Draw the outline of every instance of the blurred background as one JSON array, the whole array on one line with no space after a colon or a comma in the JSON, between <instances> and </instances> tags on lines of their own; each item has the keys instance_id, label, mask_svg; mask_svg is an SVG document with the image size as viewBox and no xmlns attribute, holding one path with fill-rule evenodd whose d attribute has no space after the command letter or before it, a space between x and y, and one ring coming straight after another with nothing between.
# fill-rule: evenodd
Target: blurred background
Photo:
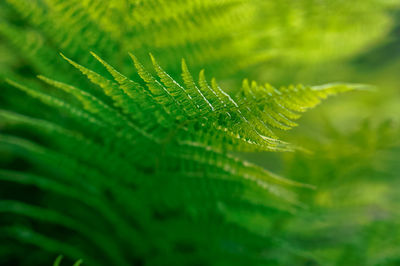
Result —
<instances>
[{"instance_id":1,"label":"blurred background","mask_svg":"<svg viewBox=\"0 0 400 266\"><path fill-rule=\"evenodd\" d=\"M314 185L314 190L300 189L297 194L304 207L292 214L271 216L269 221L256 218L246 222L249 229L258 232L269 226L268 234L288 250L300 256L285 256L282 250L277 250L275 260L278 265L400 265L400 4L399 0L346 0L214 1L95 1L8 0L0 2L0 104L20 111L30 107L25 98L17 96L3 81L7 77L35 84L37 74L43 74L65 82L80 83L79 78L63 75L70 66L59 57L59 51L82 64L96 68L87 51L94 51L129 76L135 71L128 59L127 52L134 52L145 64L149 64L148 53L152 52L169 74L179 79L180 60L185 57L193 74L204 68L208 77L216 77L224 89L233 93L239 89L245 77L261 83L267 82L277 87L290 84L316 85L334 82L349 82L371 84L374 90L354 92L331 99L305 115L295 130L281 133L282 138L305 148L309 152L245 154L243 157L285 177ZM3 166L8 160L0 155ZM159 12L163 12L166 17L159 19Z\"/></svg>"}]
</instances>

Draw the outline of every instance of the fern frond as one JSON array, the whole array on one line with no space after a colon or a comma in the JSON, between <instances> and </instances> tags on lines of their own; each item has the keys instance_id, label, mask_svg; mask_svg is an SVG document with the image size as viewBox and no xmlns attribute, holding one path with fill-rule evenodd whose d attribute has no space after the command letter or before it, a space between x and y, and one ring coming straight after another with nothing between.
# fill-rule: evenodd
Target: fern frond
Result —
<instances>
[{"instance_id":1,"label":"fern frond","mask_svg":"<svg viewBox=\"0 0 400 266\"><path fill-rule=\"evenodd\" d=\"M182 159L196 161L196 156L202 148L207 155L202 157L213 156L218 159L206 163L211 165L215 162L226 161L226 165L220 165L228 169L237 169L229 174L243 175L237 167L238 161L229 161L223 160L223 155L218 154L220 150L231 149L238 143L242 143L237 148L241 150L285 150L291 147L288 144L277 139L269 127L288 129L295 125L289 118L298 118L294 112L301 112L318 104L320 99L339 92L353 89L352 85L338 85L321 88L290 87L277 90L270 86L263 87L253 83L251 88L245 80L241 93L244 97L237 97L239 104L219 87L214 78L210 86L205 79L204 72L200 72L199 85L194 83L184 61L182 65L185 87L173 79L161 68L152 56L152 60L160 81L147 72L136 58L132 56L139 74L148 88L144 89L139 83L132 81L115 70L96 55L95 56L113 75L115 82L108 80L95 72L85 68L67 58L70 63L103 89L105 95L109 96L114 103L114 107L109 105L87 92L72 86L41 77L45 82L56 87L77 98L82 105L73 109L59 100L11 82L19 88L51 104L78 111L72 112L78 115L88 113L101 123L111 126L116 134L121 134L128 141L139 138L149 142L150 147L156 147L160 142L160 137L152 132L157 126L165 130L164 135L168 138L163 141L168 148L173 144L192 149L193 155L188 157L178 153L174 155ZM144 131L134 124L146 124L148 120L141 121L142 116L136 114L127 106L136 105L148 105L155 110L165 110L170 116L159 119L154 119L153 124ZM42 125L46 128L52 128L52 134L58 131L63 133L56 138L71 135L67 131L45 122L35 121L31 122L25 118L5 112L1 112L4 117L37 127ZM74 146L91 147L90 150L100 150L99 146L81 138L69 139L68 143L75 142ZM254 175L254 181L265 176L273 177L272 175L261 171ZM210 106L208 112L201 112L199 106ZM157 121L164 121L170 119L170 125L157 123ZM170 150L164 150L165 155L171 156ZM63 149L65 153L74 154L71 150ZM243 168L247 171L252 168L247 165ZM151 99L150 103L141 101L145 99ZM128 121L127 115L132 118L132 122ZM116 95L124 95L121 97L113 97ZM134 112L138 112L137 107ZM213 147L211 151L208 147Z\"/></svg>"},{"instance_id":2,"label":"fern frond","mask_svg":"<svg viewBox=\"0 0 400 266\"><path fill-rule=\"evenodd\" d=\"M156 75L147 70L135 56L131 55L137 74L136 80L122 74L100 57L93 53L94 58L112 75L110 79L61 55L97 88L82 88L39 76L47 87L24 86L9 79L8 83L64 115L66 120L62 123L56 119L21 114L0 109L0 128L6 130L0 136L0 149L31 165L30 174L7 170L0 170L0 181L24 187L34 186L45 192L46 200L58 197L65 201L65 209L59 210L39 199L37 206L18 201L7 201L3 205L4 212L26 217L39 223L47 223L74 231L77 238L88 243L95 250L100 250L105 260L124 265L137 258L149 257L154 248L158 249L180 241L186 235L196 231L191 242L202 246L196 227L202 219L218 219L222 221L215 226L238 226L249 239L256 239L229 208L243 209L243 215L250 218L261 210L274 209L280 212L290 212L303 206L293 189L313 188L309 185L286 179L232 155L230 151L282 151L294 149L291 145L279 139L271 128L289 129L296 125L293 121L299 118L301 113L316 105L327 96L358 88L350 84L309 87L300 86L276 89L269 85L260 86L253 82L251 86L245 80L238 94L232 97L221 88L215 79L207 80L204 71L200 71L198 82L194 81L184 61L182 61L182 82L176 80L163 69L154 57L150 56ZM89 264L94 263L70 247L71 238L65 246L46 236L46 232L30 232L36 239L29 242L47 251L50 244L66 249L65 254L71 257L81 257ZM103 233L111 226L117 224L113 240ZM85 204L76 209L68 207L82 201L81 195L85 195ZM158 237L162 235L166 240L149 242L142 239ZM176 226L185 228L189 231L176 234ZM223 254L224 250L217 244L212 248ZM217 238L225 239L228 233L223 231ZM103 218L96 225L92 224L96 217ZM24 229L12 227L9 232L16 232ZM88 223L78 221L88 215ZM202 229L206 232L218 229L211 227ZM30 136L18 135L21 129ZM136 250L133 255L126 251ZM116 245L105 244L111 241Z\"/></svg>"},{"instance_id":3,"label":"fern frond","mask_svg":"<svg viewBox=\"0 0 400 266\"><path fill-rule=\"evenodd\" d=\"M312 5L307 1L301 1L298 6L285 3L235 0L213 1L150 0L145 2L141 1L116 1L108 3L98 0L35 0L31 1L17 0L7 0L3 5L14 11L10 18L6 17L5 24L0 24L0 34L17 48L23 58L28 59L38 73L46 73L57 79L63 76L65 65L54 69L54 62L61 63L57 56L60 50L81 64L92 67L94 62L86 53L90 50L103 55L108 62L118 66L124 73L133 74L128 63L124 59L127 52L134 50L139 59L143 60L151 50L170 74L176 74L179 70L176 63L180 58L186 58L196 72L205 67L219 78L234 77L229 75L250 67L262 70L268 69L267 61L298 62L302 64L346 56L349 51L357 51L383 36L384 28L392 24L386 12L389 5L386 1L370 0L362 5L356 2L344 9L340 5L341 1L319 2ZM348 21L347 17L354 17L360 12L382 23L374 23L370 20L362 21ZM30 26L28 30L12 24L15 16ZM302 25L293 32L292 19L303 21ZM361 30L366 23L371 30L370 35L360 34ZM347 49L339 49L331 44L339 43Z\"/></svg>"}]
</instances>

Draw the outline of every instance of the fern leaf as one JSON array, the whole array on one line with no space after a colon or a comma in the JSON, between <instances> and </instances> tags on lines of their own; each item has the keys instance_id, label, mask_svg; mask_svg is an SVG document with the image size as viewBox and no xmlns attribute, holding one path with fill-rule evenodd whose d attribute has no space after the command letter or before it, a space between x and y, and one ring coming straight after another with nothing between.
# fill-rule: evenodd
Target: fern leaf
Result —
<instances>
[{"instance_id":1,"label":"fern leaf","mask_svg":"<svg viewBox=\"0 0 400 266\"><path fill-rule=\"evenodd\" d=\"M76 123L62 123L0 109L0 127L6 131L0 135L0 148L34 166L33 174L21 173L10 170L0 170L0 180L23 186L36 186L51 198L55 195L65 200L66 206L74 205L84 193L88 200L77 209L68 210L65 218L61 212L51 207L47 209L29 205L18 201L7 201L2 205L5 212L27 217L40 223L47 223L74 231L80 239L85 239L95 250L100 250L105 260L127 265L136 257L145 257L164 242L141 241L147 237L153 238L163 234L167 245L180 240L181 234L169 234L168 226L180 226L196 231L189 220L172 218L170 223L168 211L178 209L179 215L193 219L223 219L223 226L242 225L229 208L257 210L274 208L286 213L303 206L293 189L313 189L309 185L286 179L232 155L230 151L286 151L295 148L278 138L271 128L289 129L296 125L293 121L300 117L300 113L314 106L328 96L358 88L347 84L307 87L300 86L276 89L269 85L260 86L253 82L251 86L245 80L238 94L233 98L221 88L215 78L208 82L202 70L199 74L199 82L194 81L184 61L182 61L182 82L177 81L163 70L154 57L150 55L156 76L147 70L135 56L131 55L141 82L131 80L98 56L92 53L111 75L112 79L106 78L95 71L85 67L62 55L66 60L92 83L101 89L101 95L41 76L38 77L56 91L32 88L8 81L14 86L65 115ZM50 243L66 250L65 254L71 257L83 257L88 264L93 263L68 245L63 245L39 232L30 232L36 239L30 242L48 251ZM83 213L91 209L103 219L91 230L89 224L78 222ZM108 228L109 224L119 226L115 230L115 245L104 244L112 240L103 234L103 227ZM21 128L37 137L22 136L12 133ZM136 250L134 254L128 255L122 246L129 250ZM64 99L59 90L72 97ZM15 232L26 229L13 228L8 232ZM249 211L247 217L252 217L253 212Z\"/></svg>"}]
</instances>

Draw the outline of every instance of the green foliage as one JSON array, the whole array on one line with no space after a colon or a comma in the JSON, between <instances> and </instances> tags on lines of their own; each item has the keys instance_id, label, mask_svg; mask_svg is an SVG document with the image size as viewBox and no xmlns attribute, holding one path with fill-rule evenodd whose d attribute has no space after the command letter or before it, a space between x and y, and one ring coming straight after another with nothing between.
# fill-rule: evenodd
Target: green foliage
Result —
<instances>
[{"instance_id":1,"label":"green foliage","mask_svg":"<svg viewBox=\"0 0 400 266\"><path fill-rule=\"evenodd\" d=\"M284 175L314 184L319 188L313 193L303 195L303 202L309 202L312 207L311 211L303 213L295 218L287 221L287 227L282 229L288 242L295 243L305 251L312 253L320 264L329 265L397 265L400 260L398 249L399 240L399 203L398 190L399 180L398 176L399 170L398 157L400 152L398 139L400 128L398 124L388 121L379 123L375 125L366 120L357 129L342 133L328 126L325 140L312 140L309 135L301 141L314 146L312 150L316 153L311 157L303 154L287 154Z\"/></svg>"},{"instance_id":2,"label":"green foliage","mask_svg":"<svg viewBox=\"0 0 400 266\"><path fill-rule=\"evenodd\" d=\"M61 260L62 262L63 256L61 255L59 255L54 262L53 266L60 266ZM80 260L76 261L73 265L74 266L80 266L82 264L82 260Z\"/></svg>"},{"instance_id":3,"label":"green foliage","mask_svg":"<svg viewBox=\"0 0 400 266\"><path fill-rule=\"evenodd\" d=\"M68 71L58 58L59 50L81 64L90 66L93 62L87 52L93 51L128 75L134 74L126 59L127 52L133 52L141 61L145 61L148 53L152 52L170 74L180 73L178 62L184 57L195 72L205 68L218 79L237 80L242 78L236 73L241 73L253 79L268 81L285 74L288 66L300 67L305 64L339 59L358 52L381 39L393 23L391 17L386 14L391 6L398 5L395 1L361 0L351 3L340 0L302 0L295 3L291 1L235 0L197 0L193 1L181 0L152 0L148 1L130 0L105 1L99 0L5 0L1 5L4 14L0 24L0 34L11 43L13 50L17 50L17 56L28 62L37 74L46 73L61 79L67 79L62 71ZM53 68L55 61L60 65L58 69Z\"/></svg>"},{"instance_id":4,"label":"green foliage","mask_svg":"<svg viewBox=\"0 0 400 266\"><path fill-rule=\"evenodd\" d=\"M66 258L65 265L307 265L395 265L399 261L398 198L396 193L398 164L389 158L398 158L398 125L388 123L364 124L354 131L342 117L361 117L370 106L355 110L353 97L377 99L368 87L357 83L328 82L358 75L355 71L330 71L341 67L340 63L372 46L388 33L396 21L388 12L400 6L394 1L326 1L196 0L123 0L113 1L91 0L8 0L0 2L0 236L0 264L35 265L61 265L62 253ZM334 126L326 116L319 125L314 113L303 118L309 131L301 127L290 134L284 133L296 126L303 113L330 96L355 90L335 108L334 104L318 110L340 119ZM331 76L325 85L314 86L296 85L275 87L263 81L268 80L287 85L304 68L304 81L321 73ZM389 102L386 95L381 94L380 106ZM261 163L251 162L254 152ZM207 79L204 68L215 79ZM387 113L393 113L394 108L388 106Z\"/></svg>"},{"instance_id":5,"label":"green foliage","mask_svg":"<svg viewBox=\"0 0 400 266\"><path fill-rule=\"evenodd\" d=\"M219 245L230 235L229 231L221 230L214 240L204 242L203 237L211 234L213 228L198 228L203 220L220 220L214 226L221 227L242 226L243 221L230 221L231 208L252 208L258 213L260 208L276 208L280 203L272 203L280 198L293 204L297 203L295 196L288 188L292 186L307 186L281 177L233 156L227 151L293 150L289 144L278 139L271 127L287 130L296 125L292 120L299 118L301 112L317 104L329 95L353 89L359 86L339 84L314 87L294 86L277 90L270 85L260 86L253 82L251 87L246 79L238 96L233 98L223 91L214 79L208 83L202 70L199 75L199 82L195 83L184 61L182 65L183 85L171 78L151 56L158 79L148 72L135 57L131 56L142 83L129 79L93 53L93 55L112 75L112 81L64 57L104 93L98 97L80 88L39 76L42 81L56 89L53 95L48 94L49 87L41 88L28 87L9 80L9 84L49 106L50 118L33 117L2 110L0 114L3 133L0 139L3 149L14 156L32 164L34 175L9 170L1 171L1 180L39 187L46 192L45 200L37 198L39 207L13 200L4 202L3 212L26 216L31 219L58 225L74 232L73 238L80 236L96 244L103 253L105 261L126 265L134 258L153 264L167 256L182 256L183 261L202 258L200 252L213 242L210 252L223 253L228 252ZM52 197L62 197L65 206L73 206L76 200L87 203L87 197L94 201L89 207L96 214L82 216L82 210L73 208L66 213L57 206L49 206L47 201L56 202ZM63 252L72 257L82 257L86 261L95 260L98 265L101 257L69 247L74 241L64 237ZM113 227L123 231L114 236L106 236L103 227L107 228L106 224L97 229L91 227L94 221L99 226L98 214ZM57 241L47 237L43 244L39 237L31 240L40 247L46 250L46 242ZM123 245L126 241L135 252L123 252ZM29 234L38 234L25 228L18 227L6 230L28 230ZM145 243L147 239L160 238L165 239L160 243L156 240ZM244 231L241 237L250 239L254 237ZM22 137L17 132L22 129L29 134ZM114 242L116 246L112 250L107 243ZM60 116L66 119L62 124L57 121ZM183 232L177 232L177 226L183 226ZM151 263L154 250L160 254L153 255L155 261ZM71 198L74 194L86 196ZM190 247L191 253L182 250ZM195 192L200 186L205 189Z\"/></svg>"}]
</instances>

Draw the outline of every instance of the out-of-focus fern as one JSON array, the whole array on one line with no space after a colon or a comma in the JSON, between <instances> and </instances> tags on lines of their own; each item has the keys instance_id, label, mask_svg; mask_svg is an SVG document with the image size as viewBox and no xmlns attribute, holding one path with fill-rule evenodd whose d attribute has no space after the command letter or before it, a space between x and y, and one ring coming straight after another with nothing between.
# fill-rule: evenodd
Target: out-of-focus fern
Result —
<instances>
[{"instance_id":1,"label":"out-of-focus fern","mask_svg":"<svg viewBox=\"0 0 400 266\"><path fill-rule=\"evenodd\" d=\"M303 0L294 3L290 1L230 0L198 0L194 1L180 0L118 1L82 0L7 0L0 4L4 11L4 18L0 22L0 36L7 40L24 60L28 61L36 73L50 73L59 78L68 79L62 74L66 69L60 63L60 69L53 68L55 62L59 62L58 51L62 51L81 64L90 66L93 61L86 53L90 50L102 55L109 63L118 66L124 73L133 74L125 57L128 52L134 51L136 56L143 61L150 50L171 75L179 72L178 60L184 57L195 71L205 68L218 78L236 79L233 73L245 70L254 77L266 75L265 69L275 74L277 70L282 71L285 64L309 63L327 60L335 60L356 52L381 38L392 23L392 19L387 13L389 7L395 4L390 1L360 0L347 5L340 0L328 1ZM257 71L249 71L250 67L257 67ZM29 27L21 27L20 22ZM269 74L267 78L275 78ZM364 34L367 29L370 34Z\"/></svg>"},{"instance_id":2,"label":"out-of-focus fern","mask_svg":"<svg viewBox=\"0 0 400 266\"><path fill-rule=\"evenodd\" d=\"M131 55L139 80L135 81L123 75L98 56L93 55L111 75L107 78L65 57L65 59L97 86L97 97L87 90L39 76L41 80L53 87L35 87L8 80L10 84L48 106L46 115L34 112L26 115L4 110L0 112L2 133L0 139L2 153L27 163L25 172L8 169L1 170L0 176L11 188L25 186L38 188L42 193L24 203L18 197L3 201L1 212L29 218L37 225L32 228L21 225L3 226L1 230L10 237L36 245L45 250L61 252L73 258L83 258L87 264L109 263L123 265L138 261L159 265L163 260L172 262L181 257L182 263L207 260L207 254L215 254L221 262L254 260L260 263L264 260L260 253L266 239L261 235L253 235L244 228L240 221L229 217L238 213L242 209L250 214L261 209L276 209L289 210L298 203L290 187L301 187L305 185L277 176L263 169L233 156L229 151L293 150L292 146L278 139L271 129L276 128L286 130L296 125L293 121L303 112L330 95L354 89L357 85L337 84L313 87L298 86L276 89L269 85L262 86L244 81L239 94L233 98L223 91L214 78L209 84L202 70L198 82L194 81L184 61L182 63L182 84L171 78L151 56L157 78L147 71L135 57ZM58 236L43 232L43 223L54 229L59 227L71 233ZM234 248L246 248L246 252L226 257ZM268 211L258 215L268 215ZM22 135L18 132L30 132Z\"/></svg>"},{"instance_id":3,"label":"out-of-focus fern","mask_svg":"<svg viewBox=\"0 0 400 266\"><path fill-rule=\"evenodd\" d=\"M399 222L400 214L398 210L400 201L398 192L399 180L398 176L399 166L400 144L399 140L400 128L398 124L389 121L377 123L371 123L368 119L355 129L341 133L328 125L323 139L304 137L302 142L313 149L314 155L307 155L299 153L286 154L284 169L285 175L302 181L312 183L319 188L311 193L303 194L302 200L310 205L310 210L302 213L285 221L280 233L285 239L306 253L312 254L311 259L321 265L397 265L400 260L399 246L400 240ZM296 264L296 259L292 256L287 256L286 264Z\"/></svg>"},{"instance_id":4,"label":"out-of-focus fern","mask_svg":"<svg viewBox=\"0 0 400 266\"><path fill-rule=\"evenodd\" d=\"M59 255L54 262L53 266L60 266L61 262L63 258L63 256L61 255ZM80 266L82 264L82 260L80 260L76 261L73 265L74 266Z\"/></svg>"}]
</instances>

